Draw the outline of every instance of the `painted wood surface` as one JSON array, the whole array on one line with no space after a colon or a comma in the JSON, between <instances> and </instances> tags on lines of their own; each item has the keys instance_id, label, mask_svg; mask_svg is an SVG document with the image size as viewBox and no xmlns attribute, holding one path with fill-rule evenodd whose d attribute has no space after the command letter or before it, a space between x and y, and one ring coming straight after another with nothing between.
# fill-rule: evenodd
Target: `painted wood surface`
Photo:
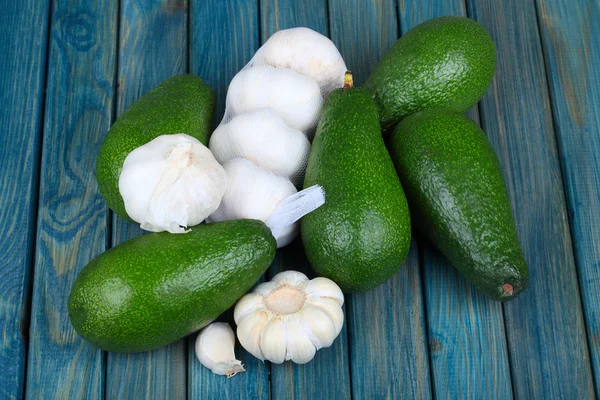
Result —
<instances>
[{"instance_id":1,"label":"painted wood surface","mask_svg":"<svg viewBox=\"0 0 600 400\"><path fill-rule=\"evenodd\" d=\"M72 398L100 399L104 397L104 357L101 351L84 342L73 329L67 316L67 300L72 285L79 271L94 257L105 250L107 242L107 209L98 191L94 176L95 158L103 137L109 126L113 109L116 45L117 1L99 2L58 0L53 2L50 37L41 169L35 269L33 291L26 394L29 399Z\"/></svg>"},{"instance_id":2,"label":"painted wood surface","mask_svg":"<svg viewBox=\"0 0 600 400\"><path fill-rule=\"evenodd\" d=\"M49 2L25 1L4 3L0 20L0 97L1 101L0 114L0 230L2 237L0 244L0 362L2 369L0 375L0 399L19 399L23 393L29 319L30 281L33 261L38 195L40 145L42 134L43 98L45 79L48 32Z\"/></svg>"},{"instance_id":3,"label":"painted wood surface","mask_svg":"<svg viewBox=\"0 0 600 400\"><path fill-rule=\"evenodd\" d=\"M595 379L596 395L600 395L600 271L600 59L600 3L581 0L567 3L555 0L543 0L536 3L551 97L553 117L563 175L575 257L579 275L579 283L587 326L587 333Z\"/></svg>"},{"instance_id":4,"label":"painted wood surface","mask_svg":"<svg viewBox=\"0 0 600 400\"><path fill-rule=\"evenodd\" d=\"M506 178L518 230L530 273L530 286L519 298L504 305L505 320L509 348L514 396L520 399L572 398L577 399L594 398L594 391L589 356L566 207L545 71L534 2L510 1L499 2L468 0L469 15L480 22L490 33L496 45L498 54L496 76L488 93L481 101L482 123L499 157Z\"/></svg>"},{"instance_id":5,"label":"painted wood surface","mask_svg":"<svg viewBox=\"0 0 600 400\"><path fill-rule=\"evenodd\" d=\"M208 85L214 89L217 97L215 115L212 125L217 126L223 116L227 89L232 78L251 58L260 45L259 12L259 5L257 1L245 0L226 1L216 0L192 1L190 11L190 72L195 73L205 80ZM269 365L260 361L238 347L235 354L247 370L231 379L216 375L201 365L194 354L194 343L197 335L190 335L188 343L188 395L190 399L269 399ZM232 323L230 313L228 322Z\"/></svg>"},{"instance_id":6,"label":"painted wood surface","mask_svg":"<svg viewBox=\"0 0 600 400\"><path fill-rule=\"evenodd\" d=\"M404 266L387 282L365 293L353 294L347 301L347 321L353 397L359 399L384 398L431 398L430 378L418 253L413 243L412 249ZM398 38L399 34L396 5L393 1L383 0L372 2L329 0L331 38L340 50L348 67L353 73L355 86L360 86L383 55L388 51Z\"/></svg>"},{"instance_id":7,"label":"painted wood surface","mask_svg":"<svg viewBox=\"0 0 600 400\"><path fill-rule=\"evenodd\" d=\"M487 398L493 392L496 399L512 399L512 389L502 308L500 304L487 298L476 289L452 266L450 262L431 245L423 235L416 235L420 239L421 249L428 338L433 390L436 398L442 399L475 398ZM403 35L413 27L429 19L447 15L467 16L466 6L463 0L443 1L423 1L401 1L399 5L400 27ZM479 123L479 113L476 105L469 113L469 117Z\"/></svg>"},{"instance_id":8,"label":"painted wood surface","mask_svg":"<svg viewBox=\"0 0 600 400\"><path fill-rule=\"evenodd\" d=\"M120 0L117 98L117 117L134 101L169 77L186 73L188 66L188 5L184 2L137 0ZM185 399L187 394L187 348L185 339L165 347L149 352L130 354L107 353L106 397L110 399ZM113 213L112 228L112 246L144 233L138 225L125 221Z\"/></svg>"}]
</instances>

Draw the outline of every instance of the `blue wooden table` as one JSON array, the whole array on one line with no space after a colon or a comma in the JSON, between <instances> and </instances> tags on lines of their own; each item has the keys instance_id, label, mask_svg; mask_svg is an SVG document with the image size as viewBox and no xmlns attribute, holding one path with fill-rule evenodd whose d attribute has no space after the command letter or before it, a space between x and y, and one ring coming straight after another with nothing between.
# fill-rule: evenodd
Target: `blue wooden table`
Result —
<instances>
[{"instance_id":1,"label":"blue wooden table","mask_svg":"<svg viewBox=\"0 0 600 400\"><path fill-rule=\"evenodd\" d=\"M600 386L600 4L599 0L349 0L20 0L0 0L0 399L248 399L396 399L463 398L486 399L586 399L598 397ZM476 291L417 233L406 266L388 282L369 292L346 297L344 330L331 348L323 350L307 365L261 363L241 349L237 350L248 371L228 380L204 369L193 355L193 337L149 353L125 355L101 352L82 341L70 326L65 305L73 280L88 261L111 246L142 233L138 228L111 215L99 194L94 176L95 155L109 126L129 104L169 76L189 72L200 75L218 94L215 122L221 119L228 82L272 33L288 27L307 26L329 36L336 43L359 85L399 36L423 20L442 15L466 15L480 22L491 34L497 46L497 74L487 94L469 114L486 130L503 167L520 236L530 269L531 285L521 297L505 305L489 300ZM267 276L283 269L310 270L297 241L279 253Z\"/></svg>"}]
</instances>

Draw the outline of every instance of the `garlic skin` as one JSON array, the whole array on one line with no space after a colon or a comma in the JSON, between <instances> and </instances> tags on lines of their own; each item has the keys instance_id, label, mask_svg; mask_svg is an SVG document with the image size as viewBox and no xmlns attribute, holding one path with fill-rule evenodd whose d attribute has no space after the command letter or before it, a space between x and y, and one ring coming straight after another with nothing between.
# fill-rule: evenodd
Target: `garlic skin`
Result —
<instances>
[{"instance_id":1,"label":"garlic skin","mask_svg":"<svg viewBox=\"0 0 600 400\"><path fill-rule=\"evenodd\" d=\"M198 225L218 207L227 187L227 174L208 149L197 139L185 134L172 134L160 136L146 144L135 149L126 157L119 179L119 188L127 213L132 219L140 224L142 229L154 232L168 231L172 233L186 233L185 227Z\"/></svg>"},{"instance_id":2,"label":"garlic skin","mask_svg":"<svg viewBox=\"0 0 600 400\"><path fill-rule=\"evenodd\" d=\"M318 83L312 79L287 68L276 68L266 65L243 69L233 78L228 89L226 100L226 113L222 123L228 122L233 116L265 108L270 108L290 127L301 131L307 134L313 132L318 121L323 103L323 99Z\"/></svg>"},{"instance_id":3,"label":"garlic skin","mask_svg":"<svg viewBox=\"0 0 600 400\"><path fill-rule=\"evenodd\" d=\"M198 359L203 365L208 368L214 373L220 375L224 375L229 378L240 372L245 371L240 361L236 360L234 352L235 338L233 330L227 323L219 322L212 323L200 331L195 342L195 352Z\"/></svg>"},{"instance_id":4,"label":"garlic skin","mask_svg":"<svg viewBox=\"0 0 600 400\"><path fill-rule=\"evenodd\" d=\"M268 65L279 68L289 68L316 81L320 87L322 95L325 99L333 89L343 87L345 73L347 69L344 61L339 51L333 42L324 35L305 27L299 27L279 31L273 34L256 53L249 64L253 66L260 65Z\"/></svg>"},{"instance_id":5,"label":"garlic skin","mask_svg":"<svg viewBox=\"0 0 600 400\"><path fill-rule=\"evenodd\" d=\"M285 271L278 274L269 282L259 284L254 291L241 298L235 306L234 313L238 339L244 348L258 359L267 360L278 364L288 360L301 364L307 363L314 357L317 350L331 345L342 329L344 318L342 307L344 299L341 289L331 280L321 277L310 280L302 273L295 271Z\"/></svg>"},{"instance_id":6,"label":"garlic skin","mask_svg":"<svg viewBox=\"0 0 600 400\"><path fill-rule=\"evenodd\" d=\"M217 161L222 164L235 158L245 158L262 167L290 180L296 184L300 184L306 167L311 145L306 136L299 130L288 127L278 114L269 108L235 116L228 123L222 124L213 132L210 140L209 147Z\"/></svg>"},{"instance_id":7,"label":"garlic skin","mask_svg":"<svg viewBox=\"0 0 600 400\"><path fill-rule=\"evenodd\" d=\"M208 222L239 219L256 219L266 222L278 204L290 195L297 193L295 186L286 178L276 175L244 158L236 158L225 163L223 167L228 177L228 186L216 211L208 218ZM285 246L295 238L299 231L299 223L295 222L277 240L278 247Z\"/></svg>"}]
</instances>

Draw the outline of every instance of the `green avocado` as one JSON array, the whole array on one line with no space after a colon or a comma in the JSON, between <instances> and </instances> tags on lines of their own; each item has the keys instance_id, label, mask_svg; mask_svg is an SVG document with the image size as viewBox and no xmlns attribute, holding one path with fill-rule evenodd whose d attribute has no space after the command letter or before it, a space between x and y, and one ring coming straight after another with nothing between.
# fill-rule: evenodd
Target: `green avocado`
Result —
<instances>
[{"instance_id":1,"label":"green avocado","mask_svg":"<svg viewBox=\"0 0 600 400\"><path fill-rule=\"evenodd\" d=\"M411 237L409 212L407 202L392 162L384 143L375 105L367 92L361 89L352 88L334 90L326 100L310 154L305 178L304 187L320 184L324 189L326 200L324 205L302 218L301 223L301 234L308 260L316 272L333 280L346 292L366 291L384 282L399 270L407 256Z\"/></svg>"},{"instance_id":2,"label":"green avocado","mask_svg":"<svg viewBox=\"0 0 600 400\"><path fill-rule=\"evenodd\" d=\"M169 344L205 326L234 304L260 277L268 268L275 256L276 243L269 228L259 220L235 220L201 225L193 228L187 234L152 233L129 240L101 254L83 269L74 283L68 302L69 319L79 335L92 344L104 350L119 352L133 352L148 351Z\"/></svg>"},{"instance_id":3,"label":"green avocado","mask_svg":"<svg viewBox=\"0 0 600 400\"><path fill-rule=\"evenodd\" d=\"M168 79L151 90L131 105L115 122L106 135L99 152L96 165L96 175L100 192L109 207L121 217L132 222L127 213L119 189L118 184L124 161L131 151L151 141L160 135L183 133L196 138L204 145L208 144L212 116L214 109L214 92L197 75L180 75Z\"/></svg>"},{"instance_id":4,"label":"green avocado","mask_svg":"<svg viewBox=\"0 0 600 400\"><path fill-rule=\"evenodd\" d=\"M448 110L424 110L405 118L397 127L390 138L390 151L407 196L415 223L465 277L490 298L502 301L511 300L517 296L528 286L529 274L519 241L500 164L489 141L483 131L472 121L463 114Z\"/></svg>"},{"instance_id":5,"label":"green avocado","mask_svg":"<svg viewBox=\"0 0 600 400\"><path fill-rule=\"evenodd\" d=\"M419 110L435 108L446 108L458 111L465 111L478 102L490 85L495 69L495 47L488 32L476 21L464 17L448 16L429 20L416 26L399 39L376 67L365 84L365 88L373 97L377 106L382 127L387 130L405 117Z\"/></svg>"}]
</instances>

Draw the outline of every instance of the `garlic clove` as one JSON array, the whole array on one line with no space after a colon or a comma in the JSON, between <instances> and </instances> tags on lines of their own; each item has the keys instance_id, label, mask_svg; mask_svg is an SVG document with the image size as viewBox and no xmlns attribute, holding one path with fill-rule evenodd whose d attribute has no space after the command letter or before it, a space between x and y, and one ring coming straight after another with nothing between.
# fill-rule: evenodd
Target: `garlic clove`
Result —
<instances>
[{"instance_id":1,"label":"garlic clove","mask_svg":"<svg viewBox=\"0 0 600 400\"><path fill-rule=\"evenodd\" d=\"M309 299L327 298L335 299L341 307L344 302L344 297L343 293L337 284L331 280L327 278L322 277L318 277L313 279L306 285L305 290L306 294Z\"/></svg>"},{"instance_id":2,"label":"garlic clove","mask_svg":"<svg viewBox=\"0 0 600 400\"><path fill-rule=\"evenodd\" d=\"M331 319L335 327L336 337L340 332L342 328L344 320L344 314L342 309L340 305L336 299L329 298L325 297L320 297L317 301L311 300L307 300L306 304L318 309L326 313Z\"/></svg>"},{"instance_id":3,"label":"garlic clove","mask_svg":"<svg viewBox=\"0 0 600 400\"><path fill-rule=\"evenodd\" d=\"M284 362L286 357L286 325L281 318L274 318L263 328L260 340L260 347L265 358L275 364L280 364Z\"/></svg>"},{"instance_id":4,"label":"garlic clove","mask_svg":"<svg viewBox=\"0 0 600 400\"><path fill-rule=\"evenodd\" d=\"M258 311L249 315L245 318L241 320L237 327L237 335L241 345L256 358L264 361L265 357L261 350L261 340L262 332L265 326L269 322L269 317L267 313L262 311Z\"/></svg>"},{"instance_id":5,"label":"garlic clove","mask_svg":"<svg viewBox=\"0 0 600 400\"><path fill-rule=\"evenodd\" d=\"M290 271L284 271L277 274L273 277L271 282L274 282L279 285L283 285L283 284L294 287L304 289L304 288L309 280L307 276L301 272L289 270Z\"/></svg>"},{"instance_id":6,"label":"garlic clove","mask_svg":"<svg viewBox=\"0 0 600 400\"><path fill-rule=\"evenodd\" d=\"M155 232L166 231L173 233L186 233L185 227L198 225L217 209L228 185L226 172L215 159L209 149L195 138L185 134L171 134L160 136L142 146L135 149L126 156L119 179L119 189L128 215L144 229Z\"/></svg>"},{"instance_id":7,"label":"garlic clove","mask_svg":"<svg viewBox=\"0 0 600 400\"><path fill-rule=\"evenodd\" d=\"M296 363L300 364L304 364L313 359L316 353L316 347L308 337L302 324L296 317L288 318L286 337L286 350L287 348L286 360L291 360Z\"/></svg>"},{"instance_id":8,"label":"garlic clove","mask_svg":"<svg viewBox=\"0 0 600 400\"><path fill-rule=\"evenodd\" d=\"M317 350L325 347L329 347L337 336L335 324L330 316L324 310L307 305L301 312L303 316L303 322L305 327L305 331L315 346Z\"/></svg>"},{"instance_id":9,"label":"garlic clove","mask_svg":"<svg viewBox=\"0 0 600 400\"><path fill-rule=\"evenodd\" d=\"M269 282L264 282L259 284L255 287L254 292L255 293L263 297L267 297L270 293L279 287L280 286L276 283L272 281L267 281Z\"/></svg>"},{"instance_id":10,"label":"garlic clove","mask_svg":"<svg viewBox=\"0 0 600 400\"><path fill-rule=\"evenodd\" d=\"M232 328L226 323L221 323L213 323L201 330L197 337L195 344L195 352L197 357L202 364L216 374L231 377L240 372L245 371L240 361L235 359L234 350L235 342L235 338Z\"/></svg>"},{"instance_id":11,"label":"garlic clove","mask_svg":"<svg viewBox=\"0 0 600 400\"><path fill-rule=\"evenodd\" d=\"M264 297L256 293L249 293L241 298L235 306L234 311L234 320L237 326L244 319L249 315L253 313L265 309L263 298Z\"/></svg>"}]
</instances>

